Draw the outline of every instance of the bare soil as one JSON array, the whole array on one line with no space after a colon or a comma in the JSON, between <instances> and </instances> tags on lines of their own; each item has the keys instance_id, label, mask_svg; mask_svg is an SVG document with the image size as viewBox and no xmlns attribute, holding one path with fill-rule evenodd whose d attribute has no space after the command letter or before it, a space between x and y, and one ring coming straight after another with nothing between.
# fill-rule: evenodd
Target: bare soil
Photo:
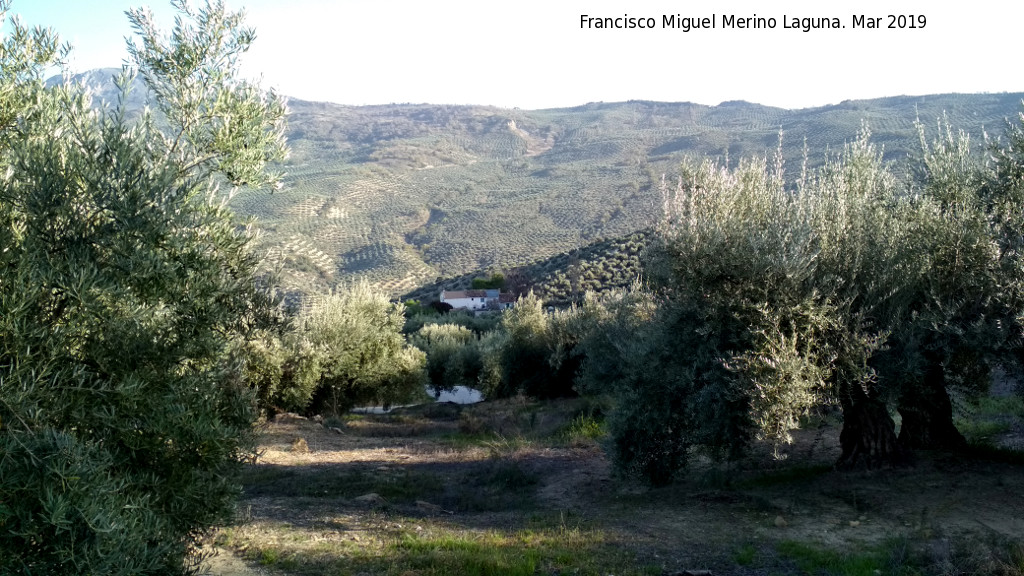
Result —
<instances>
[{"instance_id":1,"label":"bare soil","mask_svg":"<svg viewBox=\"0 0 1024 576\"><path fill-rule=\"evenodd\" d=\"M514 400L465 407L438 405L348 421L343 428L292 416L279 417L265 428L261 455L246 476L239 525L230 550L210 565L214 574L239 576L266 573L288 573L287 568L265 569L244 542L255 540L257 530L284 526L293 528L303 538L373 549L382 530L424 518L467 529L508 530L528 526L538 518L552 518L601 530L605 543L633 554L639 565L660 567L664 575L699 569L719 574L799 573L792 560L779 552L781 542L796 542L841 553L900 549L931 573L1002 571L1011 560L990 558L1007 546L1019 548L1024 533L1024 460L1006 452L919 453L908 467L866 471L836 471L830 466L839 457L838 425L827 420L799 433L779 460L764 446L742 460L726 464L699 463L668 488L651 489L635 481L615 477L599 442L564 432L584 408L579 400L538 403ZM311 541L290 545L311 555L330 548ZM1022 427L1017 421L1005 435L1005 442L1018 442ZM988 559L964 559L984 552Z\"/></svg>"}]
</instances>

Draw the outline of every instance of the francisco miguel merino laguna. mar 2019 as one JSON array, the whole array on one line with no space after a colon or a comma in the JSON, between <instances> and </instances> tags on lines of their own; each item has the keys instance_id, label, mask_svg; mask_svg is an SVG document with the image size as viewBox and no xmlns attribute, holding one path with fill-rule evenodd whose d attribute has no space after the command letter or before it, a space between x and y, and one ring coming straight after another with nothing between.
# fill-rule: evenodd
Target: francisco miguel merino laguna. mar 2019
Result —
<instances>
[{"instance_id":1,"label":"francisco miguel merino laguna. mar 2019","mask_svg":"<svg viewBox=\"0 0 1024 576\"><path fill-rule=\"evenodd\" d=\"M780 18L754 15L750 16L741 16L726 14L713 14L706 16L685 16L681 14L661 15L660 19L655 17L635 17L628 14L618 17L600 17L583 14L580 18L580 29L674 29L686 32L697 30L730 29L793 29L805 32L821 29L835 29L848 28L839 17L801 17L784 15ZM859 15L849 15L847 21L853 29L916 29L925 28L927 21L926 16L921 14L890 14L879 16Z\"/></svg>"}]
</instances>

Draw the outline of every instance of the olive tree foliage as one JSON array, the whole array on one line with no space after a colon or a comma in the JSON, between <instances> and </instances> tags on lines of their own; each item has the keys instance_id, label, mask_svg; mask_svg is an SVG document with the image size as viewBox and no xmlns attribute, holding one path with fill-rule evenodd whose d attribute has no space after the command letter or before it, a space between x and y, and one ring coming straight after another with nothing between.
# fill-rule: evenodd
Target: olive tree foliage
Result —
<instances>
[{"instance_id":1,"label":"olive tree foliage","mask_svg":"<svg viewBox=\"0 0 1024 576\"><path fill-rule=\"evenodd\" d=\"M920 240L928 259L929 272L912 285L913 303L892 338L891 353L879 356L880 369L900 383L898 409L902 419L900 441L907 448L947 448L965 442L954 426L949 391L970 398L987 391L995 366L1019 371L1022 329L1020 315L1024 307L1024 245L1024 197L1020 178L1024 145L1020 124L1008 123L1003 141L984 142L980 153L964 133L955 133L945 120L939 122L938 135L929 143L924 126L919 124L923 154L918 167L915 192L927 203L931 218Z\"/></svg>"},{"instance_id":2,"label":"olive tree foliage","mask_svg":"<svg viewBox=\"0 0 1024 576\"><path fill-rule=\"evenodd\" d=\"M423 352L407 343L402 331L405 320L403 305L390 302L386 294L374 289L365 280L336 289L330 294L317 298L299 314L295 331L284 343L292 352L283 368L292 380L280 388L282 392L292 391L294 398L303 400L289 407L339 414L359 405L389 405L417 400L423 397L426 378L424 370L425 358Z\"/></svg>"},{"instance_id":3,"label":"olive tree foliage","mask_svg":"<svg viewBox=\"0 0 1024 576\"><path fill-rule=\"evenodd\" d=\"M865 359L881 345L877 334L846 289L863 267L881 266L889 246L876 243L877 238L899 244L902 233L879 205L894 199L895 184L889 174L881 169L879 156L864 136L846 148L841 158L829 162L819 174L802 173L795 189L786 189L781 161L750 160L731 170L707 162L684 174L679 191L666 199L662 238L651 257L650 280L667 295L667 308L682 314L678 324L703 333L708 366L697 387L722 408L717 411L742 433L779 444L790 440L789 432L811 408L869 388L874 376Z\"/></svg>"},{"instance_id":4,"label":"olive tree foliage","mask_svg":"<svg viewBox=\"0 0 1024 576\"><path fill-rule=\"evenodd\" d=\"M410 306L406 303L407 320L403 329L406 334L413 334L429 324L447 324L458 325L471 331L476 335L481 336L494 330L501 319L501 315L488 313L477 316L473 312L465 310L453 311L441 314L423 314L414 312L410 314Z\"/></svg>"},{"instance_id":5,"label":"olive tree foliage","mask_svg":"<svg viewBox=\"0 0 1024 576\"><path fill-rule=\"evenodd\" d=\"M0 47L0 574L183 574L197 571L197 543L210 526L228 520L239 488L233 478L254 449L253 422L257 415L253 392L243 383L240 345L273 320L271 296L256 282L257 260L250 248L250 233L226 210L219 185L273 183L264 167L283 153L284 104L237 77L236 59L251 43L252 32L240 28L241 18L214 1L195 12L178 3L181 14L171 37L159 36L146 14L134 11L129 17L145 42L132 50L133 70L126 70L117 81L125 92L136 69L153 95L154 108L130 119L121 105L95 108L83 87L69 83L47 86L42 78L59 54L56 36L48 30L27 30L15 20Z\"/></svg>"},{"instance_id":6,"label":"olive tree foliage","mask_svg":"<svg viewBox=\"0 0 1024 576\"><path fill-rule=\"evenodd\" d=\"M584 305L584 313L595 320L578 347L584 359L581 383L587 389L609 391L618 401L611 423L613 456L621 470L637 472L656 483L669 482L696 449L724 456L739 454L753 439L784 445L805 414L819 406L839 405L843 414L841 464L870 466L902 459L907 448L952 446L962 439L953 427L948 390L956 387L966 396L984 391L993 364L1014 359L1020 339L1019 211L995 173L988 175L963 138L939 137L922 155L923 175L916 183L900 182L883 163L866 131L817 172L804 171L787 187L780 160L744 160L734 169L709 161L684 165L678 189L665 192L665 215L645 262L650 294L638 289ZM899 439L889 412L897 407L904 423Z\"/></svg>"},{"instance_id":7,"label":"olive tree foliage","mask_svg":"<svg viewBox=\"0 0 1024 576\"><path fill-rule=\"evenodd\" d=\"M432 323L424 325L411 336L410 342L425 353L427 374L430 384L434 391L451 390L458 386L474 388L478 386L478 381L483 365L481 354L480 339L473 331L459 324L445 323Z\"/></svg>"},{"instance_id":8,"label":"olive tree foliage","mask_svg":"<svg viewBox=\"0 0 1024 576\"><path fill-rule=\"evenodd\" d=\"M239 58L248 50L255 38L254 29L243 27L244 13L226 11L222 0L215 0L197 11L185 0L170 0L179 13L169 38L157 27L148 8L128 10L128 17L138 39L128 41L128 53L151 95L149 104L170 127L154 144L167 160L185 169L203 174L221 173L233 183L255 186L278 183L281 174L266 170L270 162L285 155L284 122L265 120L284 118L286 108L284 100L276 94L238 76Z\"/></svg>"},{"instance_id":9,"label":"olive tree foliage","mask_svg":"<svg viewBox=\"0 0 1024 576\"><path fill-rule=\"evenodd\" d=\"M521 297L512 308L505 310L493 335L482 343L484 364L479 380L482 391L487 398L503 398L521 394L536 398L575 397L574 382L580 359L572 352L578 338L570 320L576 313L576 309L545 311L541 300L531 292Z\"/></svg>"},{"instance_id":10,"label":"olive tree foliage","mask_svg":"<svg viewBox=\"0 0 1024 576\"><path fill-rule=\"evenodd\" d=\"M694 367L678 354L700 353L700 337L686 333L669 337L671 321L662 314L661 302L649 287L636 283L629 289L609 291L599 296L587 292L574 322L580 340L573 352L582 359L576 386L584 395L605 395L613 398L613 407L607 417L609 437L606 446L616 469L621 473L641 476L656 485L668 483L686 464L692 449L699 444L728 449L717 441L738 438L735 431L713 430L723 421L700 414L709 405L693 395Z\"/></svg>"},{"instance_id":11,"label":"olive tree foliage","mask_svg":"<svg viewBox=\"0 0 1024 576\"><path fill-rule=\"evenodd\" d=\"M299 328L301 322L292 314L286 322L244 343L242 348L245 360L244 378L250 388L256 392L259 407L268 417L280 412L305 412L309 407L320 380L320 359L322 355Z\"/></svg>"},{"instance_id":12,"label":"olive tree foliage","mask_svg":"<svg viewBox=\"0 0 1024 576\"><path fill-rule=\"evenodd\" d=\"M584 304L598 326L582 341L584 387L609 392L617 401L609 423L612 439L612 456L621 471L638 473L657 485L669 482L697 449L718 457L737 456L755 438L782 444L807 410L831 400L832 361L842 354L852 355L873 345L869 338L842 339L838 335L846 313L842 302L832 299L825 278L818 287L818 271L825 246L815 227L826 222L824 204L785 190L780 163L745 159L733 170L708 161L684 166L678 190L665 192L665 217L658 230L657 240L648 250L646 271L650 294L639 287L617 296ZM848 363L851 372L864 364L851 357Z\"/></svg>"}]
</instances>

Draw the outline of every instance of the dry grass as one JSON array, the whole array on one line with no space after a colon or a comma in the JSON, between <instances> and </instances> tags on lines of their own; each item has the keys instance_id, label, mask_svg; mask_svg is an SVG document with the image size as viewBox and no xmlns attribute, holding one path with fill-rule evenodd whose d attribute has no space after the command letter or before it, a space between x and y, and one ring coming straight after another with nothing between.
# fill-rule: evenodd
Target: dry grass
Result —
<instances>
[{"instance_id":1,"label":"dry grass","mask_svg":"<svg viewBox=\"0 0 1024 576\"><path fill-rule=\"evenodd\" d=\"M311 420L285 418L267 427L262 458L246 473L241 522L220 532L218 541L254 567L274 574L673 574L686 569L711 569L716 574L935 574L1024 574L1024 469L1010 457L998 462L983 455L922 454L914 467L858 473L836 473L829 465L838 454L837 428L829 424L801 433L783 461L771 460L768 449L723 467L705 462L676 484L655 490L613 477L600 447L600 423L583 400L539 403L519 399L467 407L427 407L387 415L354 417L337 433ZM305 438L309 453L290 449L296 438Z\"/></svg>"}]
</instances>

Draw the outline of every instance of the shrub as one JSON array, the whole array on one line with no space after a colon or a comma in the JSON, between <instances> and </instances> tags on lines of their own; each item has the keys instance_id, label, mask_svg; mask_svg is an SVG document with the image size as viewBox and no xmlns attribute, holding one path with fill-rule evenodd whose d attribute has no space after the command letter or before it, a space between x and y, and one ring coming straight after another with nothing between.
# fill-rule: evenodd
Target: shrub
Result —
<instances>
[{"instance_id":1,"label":"shrub","mask_svg":"<svg viewBox=\"0 0 1024 576\"><path fill-rule=\"evenodd\" d=\"M471 289L504 289L506 283L505 276L501 273L493 273L490 278L476 277L471 282Z\"/></svg>"},{"instance_id":2,"label":"shrub","mask_svg":"<svg viewBox=\"0 0 1024 576\"><path fill-rule=\"evenodd\" d=\"M750 426L741 407L734 404L743 400L735 395L735 386L723 378L708 338L696 331L677 329L678 316L665 314L653 292L635 283L630 289L614 291L598 296L588 293L580 312L581 338L575 352L583 359L577 386L585 394L606 394L612 398L612 407L606 421L608 435L606 445L616 469L621 473L640 475L656 485L668 483L687 462L694 447L702 446L720 454L738 453L750 434ZM730 388L702 389L701 384L711 377L717 378L715 383Z\"/></svg>"}]
</instances>

